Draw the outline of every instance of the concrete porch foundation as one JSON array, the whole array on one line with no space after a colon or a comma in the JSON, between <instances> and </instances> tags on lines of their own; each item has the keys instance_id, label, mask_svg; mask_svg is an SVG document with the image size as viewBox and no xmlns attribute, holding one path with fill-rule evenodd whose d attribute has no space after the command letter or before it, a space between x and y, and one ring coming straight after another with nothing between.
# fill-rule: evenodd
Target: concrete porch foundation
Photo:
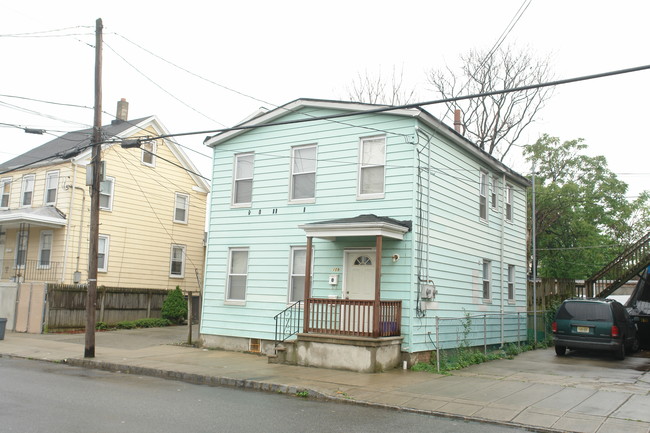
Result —
<instances>
[{"instance_id":1,"label":"concrete porch foundation","mask_svg":"<svg viewBox=\"0 0 650 433\"><path fill-rule=\"evenodd\" d=\"M299 333L290 350L294 353L287 353L285 362L305 366L346 370L367 373L381 372L398 367L401 361L401 344L403 336L375 338L325 335L321 334L305 334Z\"/></svg>"}]
</instances>

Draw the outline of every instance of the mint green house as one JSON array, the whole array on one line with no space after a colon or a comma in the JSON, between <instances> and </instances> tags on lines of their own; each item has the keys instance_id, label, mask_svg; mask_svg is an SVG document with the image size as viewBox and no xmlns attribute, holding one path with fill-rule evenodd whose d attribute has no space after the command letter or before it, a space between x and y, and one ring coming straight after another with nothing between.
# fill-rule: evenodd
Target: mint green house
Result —
<instances>
[{"instance_id":1,"label":"mint green house","mask_svg":"<svg viewBox=\"0 0 650 433\"><path fill-rule=\"evenodd\" d=\"M301 99L245 120L238 128L206 139L205 143L214 149L213 172L200 335L204 346L276 354L278 362L361 371L378 371L409 363L439 347L448 348L460 343L447 318L462 318L469 314L493 315L499 319L486 322L485 344L498 344L523 339L511 319L526 310L526 197L527 179L506 167L421 108L386 110L381 106L335 101Z\"/></svg>"}]
</instances>

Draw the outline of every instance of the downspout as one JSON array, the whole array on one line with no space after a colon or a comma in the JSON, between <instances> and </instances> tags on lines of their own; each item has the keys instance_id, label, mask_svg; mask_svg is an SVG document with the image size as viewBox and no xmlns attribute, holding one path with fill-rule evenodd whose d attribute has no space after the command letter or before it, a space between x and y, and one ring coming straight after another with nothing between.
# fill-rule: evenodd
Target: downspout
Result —
<instances>
[{"instance_id":1,"label":"downspout","mask_svg":"<svg viewBox=\"0 0 650 433\"><path fill-rule=\"evenodd\" d=\"M70 200L68 211L68 216L64 247L63 263L60 280L60 284L64 282L67 268L70 232L72 224L73 218L73 212L72 212L74 201L75 196L74 189L76 185L77 167L75 163L71 161L71 164L73 168L73 175L72 184L70 187L66 186L65 188L66 190L71 189Z\"/></svg>"},{"instance_id":2,"label":"downspout","mask_svg":"<svg viewBox=\"0 0 650 433\"><path fill-rule=\"evenodd\" d=\"M502 178L502 202L501 221L500 244L500 286L501 290L500 309L500 323L501 345L502 348L505 342L504 333L504 261L504 242L505 224L506 202L507 198L506 177L504 172Z\"/></svg>"}]
</instances>

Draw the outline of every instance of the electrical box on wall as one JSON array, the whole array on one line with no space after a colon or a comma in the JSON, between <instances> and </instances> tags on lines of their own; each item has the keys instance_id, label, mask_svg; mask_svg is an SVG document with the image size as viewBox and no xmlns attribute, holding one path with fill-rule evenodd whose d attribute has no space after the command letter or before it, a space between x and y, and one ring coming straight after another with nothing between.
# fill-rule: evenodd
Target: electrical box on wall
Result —
<instances>
[{"instance_id":1,"label":"electrical box on wall","mask_svg":"<svg viewBox=\"0 0 650 433\"><path fill-rule=\"evenodd\" d=\"M426 300L432 300L434 299L437 292L436 287L435 289L435 284L431 283L432 284L425 284L421 286L421 291L420 295L421 299Z\"/></svg>"},{"instance_id":2,"label":"electrical box on wall","mask_svg":"<svg viewBox=\"0 0 650 433\"><path fill-rule=\"evenodd\" d=\"M338 284L338 275L336 274L329 276L329 284L334 286Z\"/></svg>"}]
</instances>

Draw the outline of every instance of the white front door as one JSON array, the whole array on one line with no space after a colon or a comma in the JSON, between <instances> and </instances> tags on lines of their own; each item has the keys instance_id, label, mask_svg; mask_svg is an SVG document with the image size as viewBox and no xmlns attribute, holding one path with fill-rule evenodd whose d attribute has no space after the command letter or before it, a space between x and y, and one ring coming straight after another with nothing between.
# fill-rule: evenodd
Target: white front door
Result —
<instances>
[{"instance_id":1,"label":"white front door","mask_svg":"<svg viewBox=\"0 0 650 433\"><path fill-rule=\"evenodd\" d=\"M353 251L345 251L344 288L344 299L370 301L374 300L375 294L375 250L359 250ZM369 335L373 329L373 306L368 302L361 304L343 306L341 310L342 319L341 323L344 330L353 333L353 335Z\"/></svg>"},{"instance_id":2,"label":"white front door","mask_svg":"<svg viewBox=\"0 0 650 433\"><path fill-rule=\"evenodd\" d=\"M345 251L345 271L344 298L362 300L374 300L375 294L375 263L376 255L375 250L359 250L353 251Z\"/></svg>"}]
</instances>

